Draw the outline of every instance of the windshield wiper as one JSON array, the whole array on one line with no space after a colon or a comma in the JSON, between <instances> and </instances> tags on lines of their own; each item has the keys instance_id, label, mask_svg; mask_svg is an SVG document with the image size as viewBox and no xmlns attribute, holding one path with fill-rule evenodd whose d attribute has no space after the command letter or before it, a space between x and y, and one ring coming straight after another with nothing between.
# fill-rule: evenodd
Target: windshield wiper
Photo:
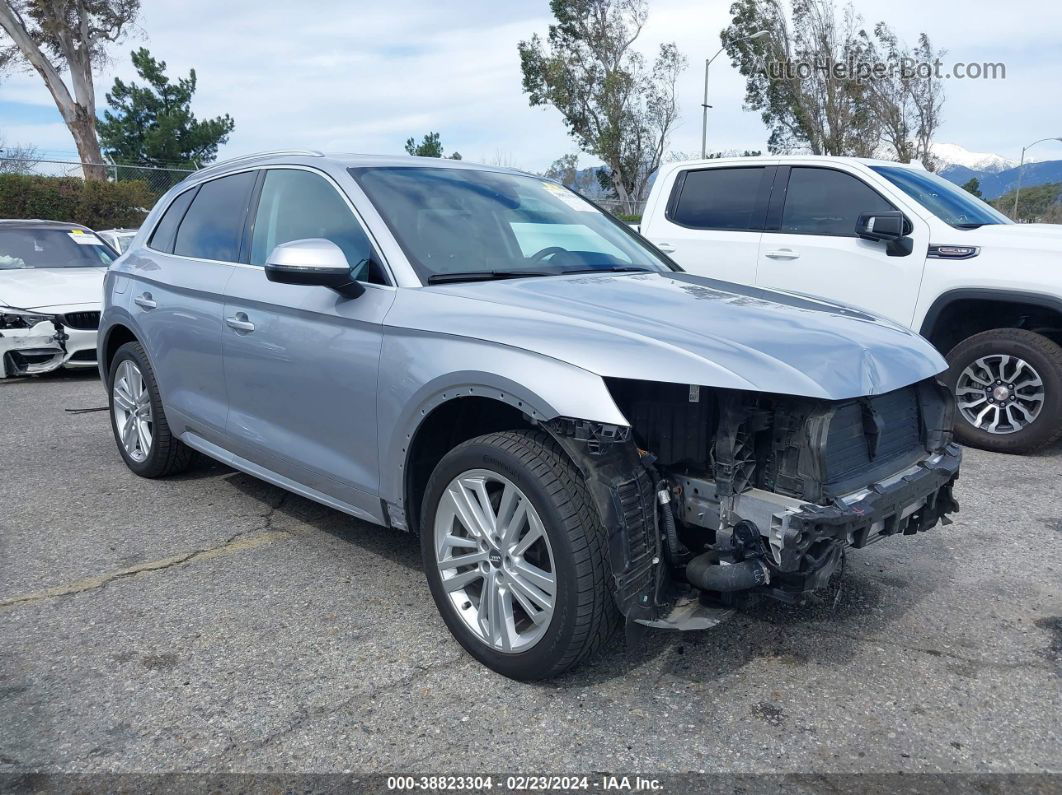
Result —
<instances>
[{"instance_id":1,"label":"windshield wiper","mask_svg":"<svg viewBox=\"0 0 1062 795\"><path fill-rule=\"evenodd\" d=\"M439 284L472 281L480 281L501 280L515 278L547 276L555 274L549 272L537 271L502 270L492 270L488 271L478 271L443 273L432 274L427 280L429 284Z\"/></svg>"},{"instance_id":2,"label":"windshield wiper","mask_svg":"<svg viewBox=\"0 0 1062 795\"><path fill-rule=\"evenodd\" d=\"M646 267L634 266L607 266L603 267L593 267L578 269L565 269L558 275L579 274L606 273L655 272L651 269Z\"/></svg>"}]
</instances>

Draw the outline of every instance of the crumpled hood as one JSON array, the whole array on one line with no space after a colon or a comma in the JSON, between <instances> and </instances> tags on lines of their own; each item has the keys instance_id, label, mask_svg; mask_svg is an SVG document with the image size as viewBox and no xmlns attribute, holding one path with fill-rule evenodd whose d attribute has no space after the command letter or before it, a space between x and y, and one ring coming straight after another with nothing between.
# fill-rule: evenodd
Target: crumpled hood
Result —
<instances>
[{"instance_id":1,"label":"crumpled hood","mask_svg":"<svg viewBox=\"0 0 1062 795\"><path fill-rule=\"evenodd\" d=\"M579 275L444 285L401 291L385 322L389 325L482 339L540 353L602 376L679 383L837 399L890 391L942 372L946 363L927 341L900 326L853 309L811 299L679 273Z\"/></svg>"},{"instance_id":2,"label":"crumpled hood","mask_svg":"<svg viewBox=\"0 0 1062 795\"><path fill-rule=\"evenodd\" d=\"M103 296L103 280L106 267L78 267L74 268L36 268L0 269L0 305L31 309L80 304L101 304Z\"/></svg>"}]
</instances>

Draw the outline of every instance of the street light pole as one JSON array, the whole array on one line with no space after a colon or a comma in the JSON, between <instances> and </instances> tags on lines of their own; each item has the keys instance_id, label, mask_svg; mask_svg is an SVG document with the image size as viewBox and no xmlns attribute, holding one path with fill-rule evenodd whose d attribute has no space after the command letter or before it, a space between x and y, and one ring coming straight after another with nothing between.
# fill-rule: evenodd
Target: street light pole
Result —
<instances>
[{"instance_id":1,"label":"street light pole","mask_svg":"<svg viewBox=\"0 0 1062 795\"><path fill-rule=\"evenodd\" d=\"M706 135L708 111L711 106L708 103L708 85L710 65L725 49L725 45L710 58L706 59L705 64L704 90L702 106L702 159L707 159L707 139ZM756 40L768 35L768 30L760 30L748 36L736 39L730 43L735 43L748 40Z\"/></svg>"},{"instance_id":2,"label":"street light pole","mask_svg":"<svg viewBox=\"0 0 1062 795\"><path fill-rule=\"evenodd\" d=\"M1024 158L1027 149L1039 143L1052 140L1062 142L1062 137L1047 137L1038 140L1022 148L1022 152L1019 167L1018 181L1015 193L1013 216L1017 223L1018 203L1022 182L1024 166Z\"/></svg>"}]
</instances>

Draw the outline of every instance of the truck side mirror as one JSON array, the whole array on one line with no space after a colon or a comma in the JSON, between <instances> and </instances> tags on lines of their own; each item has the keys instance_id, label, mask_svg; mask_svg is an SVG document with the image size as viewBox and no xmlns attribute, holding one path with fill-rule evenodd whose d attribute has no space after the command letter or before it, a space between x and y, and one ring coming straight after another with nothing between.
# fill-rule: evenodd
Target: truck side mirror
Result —
<instances>
[{"instance_id":1,"label":"truck side mirror","mask_svg":"<svg viewBox=\"0 0 1062 795\"><path fill-rule=\"evenodd\" d=\"M875 241L883 241L887 243L886 252L888 256L906 256L913 252L913 241L908 236L913 229L910 223L898 210L885 212L860 214L857 219L855 231L857 236L863 239Z\"/></svg>"}]
</instances>

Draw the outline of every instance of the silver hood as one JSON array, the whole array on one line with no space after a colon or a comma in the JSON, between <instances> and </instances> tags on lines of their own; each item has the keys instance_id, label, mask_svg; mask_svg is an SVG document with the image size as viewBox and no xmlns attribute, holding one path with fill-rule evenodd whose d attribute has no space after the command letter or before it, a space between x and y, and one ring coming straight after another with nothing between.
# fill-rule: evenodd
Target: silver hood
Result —
<instances>
[{"instance_id":1,"label":"silver hood","mask_svg":"<svg viewBox=\"0 0 1062 795\"><path fill-rule=\"evenodd\" d=\"M551 357L602 376L751 390L837 400L890 391L942 372L946 363L927 341L894 323L836 304L679 273L536 277L502 281L451 284L401 291L385 322L390 326L485 340Z\"/></svg>"}]
</instances>

